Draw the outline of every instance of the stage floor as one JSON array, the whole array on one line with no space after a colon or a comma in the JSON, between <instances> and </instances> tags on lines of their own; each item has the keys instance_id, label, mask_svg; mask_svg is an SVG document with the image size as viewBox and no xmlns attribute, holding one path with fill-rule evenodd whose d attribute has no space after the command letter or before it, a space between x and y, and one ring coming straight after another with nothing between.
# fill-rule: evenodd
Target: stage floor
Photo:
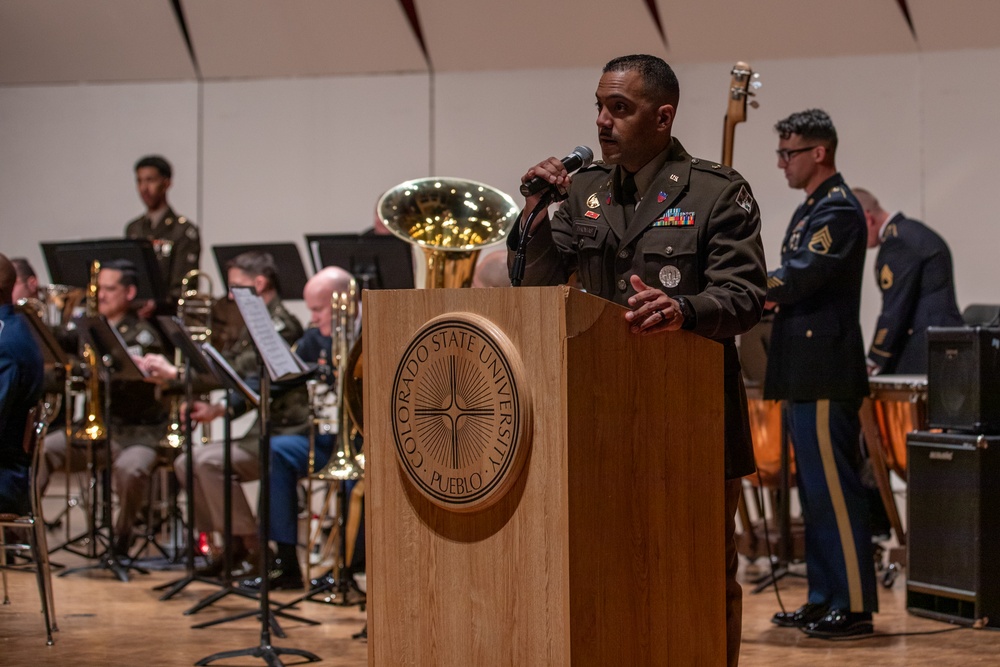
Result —
<instances>
[{"instance_id":1,"label":"stage floor","mask_svg":"<svg viewBox=\"0 0 1000 667\"><path fill-rule=\"evenodd\" d=\"M164 667L189 665L216 652L248 648L260 645L260 626L253 618L204 629L192 629L190 625L250 609L253 603L233 595L191 617L182 612L216 588L194 583L169 601L160 602L153 586L175 579L182 573L161 571L143 575L134 574L129 583L121 583L106 572L89 572L54 578L58 624L55 646L47 647L33 574L9 573L11 605L0 607L0 663L11 666L149 666ZM876 637L862 640L833 642L809 638L796 630L774 627L768 620L778 608L773 591L745 595L742 665L950 665L997 664L1000 653L1000 632L959 628L941 634L913 635L958 627L910 615L905 610L905 578L899 577L892 589L879 588L881 611L876 617ZM296 613L322 623L312 627L291 621L280 621L288 638L271 637L274 646L308 650L320 657L323 665L354 666L367 664L367 642L350 636L363 628L366 614L357 607L339 607L317 603L302 603ZM786 608L795 608L804 601L806 593L804 578L787 577L779 584ZM263 665L262 660L244 657L216 663L223 665ZM53 558L68 564L80 563L80 559L60 551ZM274 596L287 601L295 595L283 591ZM300 660L287 655L285 664L297 664Z\"/></svg>"}]
</instances>

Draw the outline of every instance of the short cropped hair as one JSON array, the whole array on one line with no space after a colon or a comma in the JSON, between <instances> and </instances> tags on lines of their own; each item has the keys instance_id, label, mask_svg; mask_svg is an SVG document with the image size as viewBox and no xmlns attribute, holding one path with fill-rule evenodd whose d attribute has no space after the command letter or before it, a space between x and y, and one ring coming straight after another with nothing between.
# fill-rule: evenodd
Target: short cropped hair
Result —
<instances>
[{"instance_id":1,"label":"short cropped hair","mask_svg":"<svg viewBox=\"0 0 1000 667\"><path fill-rule=\"evenodd\" d=\"M16 257L14 258L10 258L10 261L14 267L18 279L25 281L31 278L38 278L33 268L26 258L20 257Z\"/></svg>"},{"instance_id":2,"label":"short cropped hair","mask_svg":"<svg viewBox=\"0 0 1000 667\"><path fill-rule=\"evenodd\" d=\"M264 251L247 251L236 256L227 262L225 267L227 274L230 269L235 268L240 270L252 277L263 276L276 291L280 291L276 264L272 254Z\"/></svg>"},{"instance_id":3,"label":"short cropped hair","mask_svg":"<svg viewBox=\"0 0 1000 667\"><path fill-rule=\"evenodd\" d=\"M641 75L645 92L649 98L658 104L670 104L676 107L679 101L679 82L671 67L662 59L651 55L641 54L636 54L616 58L608 62L603 69L603 73L636 71Z\"/></svg>"},{"instance_id":4,"label":"short cropped hair","mask_svg":"<svg viewBox=\"0 0 1000 667\"><path fill-rule=\"evenodd\" d=\"M820 109L810 109L794 113L786 118L779 121L774 126L781 139L788 139L791 134L797 134L805 139L824 142L828 144L831 153L835 152L838 141L837 133L832 121L827 113Z\"/></svg>"},{"instance_id":5,"label":"short cropped hair","mask_svg":"<svg viewBox=\"0 0 1000 667\"><path fill-rule=\"evenodd\" d=\"M169 162L161 156L157 155L150 155L142 158L135 164L134 169L137 173L140 168L147 167L153 167L159 172L161 176L168 179L172 178L172 168Z\"/></svg>"},{"instance_id":6,"label":"short cropped hair","mask_svg":"<svg viewBox=\"0 0 1000 667\"><path fill-rule=\"evenodd\" d=\"M121 277L119 283L127 288L131 286L137 286L137 270L135 264L129 260L121 259L117 259L101 263L101 269L116 270L121 273Z\"/></svg>"}]
</instances>

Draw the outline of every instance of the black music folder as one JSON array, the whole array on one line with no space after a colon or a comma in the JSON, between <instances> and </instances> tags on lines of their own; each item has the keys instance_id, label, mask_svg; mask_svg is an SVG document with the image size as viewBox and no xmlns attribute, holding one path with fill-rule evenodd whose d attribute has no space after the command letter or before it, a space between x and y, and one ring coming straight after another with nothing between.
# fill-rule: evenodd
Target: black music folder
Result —
<instances>
[{"instance_id":1,"label":"black music folder","mask_svg":"<svg viewBox=\"0 0 1000 667\"><path fill-rule=\"evenodd\" d=\"M340 267L352 274L358 282L361 289L411 289L415 286L412 249L414 245L395 236L364 234L311 234L305 236L314 271L330 266Z\"/></svg>"},{"instance_id":2,"label":"black music folder","mask_svg":"<svg viewBox=\"0 0 1000 667\"><path fill-rule=\"evenodd\" d=\"M307 279L305 268L298 248L295 243L268 243L260 244L217 245L212 247L221 276L228 289L228 279L226 267L228 262L244 252L256 251L269 253L273 257L277 271L278 279L277 291L282 300L302 300L303 292Z\"/></svg>"},{"instance_id":3,"label":"black music folder","mask_svg":"<svg viewBox=\"0 0 1000 667\"><path fill-rule=\"evenodd\" d=\"M127 346L118 331L108 323L104 316L79 318L77 326L78 330L84 342L91 345L102 362L97 365L111 373L114 381L146 381L150 378L147 373L137 366L133 360Z\"/></svg>"},{"instance_id":4,"label":"black music folder","mask_svg":"<svg viewBox=\"0 0 1000 667\"><path fill-rule=\"evenodd\" d=\"M45 242L40 244L48 267L52 283L84 288L89 284L91 263L95 260L105 263L115 260L127 260L135 265L137 273L137 300L154 300L159 303L166 301L167 287L161 274L152 243L147 239L126 239L114 238L82 241Z\"/></svg>"},{"instance_id":5,"label":"black music folder","mask_svg":"<svg viewBox=\"0 0 1000 667\"><path fill-rule=\"evenodd\" d=\"M215 374L224 386L228 389L243 395L251 406L256 409L260 407L260 398L259 393L249 386L224 357L211 343L205 342L200 346L208 360L217 369Z\"/></svg>"},{"instance_id":6,"label":"black music folder","mask_svg":"<svg viewBox=\"0 0 1000 667\"><path fill-rule=\"evenodd\" d=\"M44 364L48 367L52 366L65 367L69 362L69 358L50 329L38 316L34 309L25 305L17 305L16 310L26 318L42 352Z\"/></svg>"}]
</instances>

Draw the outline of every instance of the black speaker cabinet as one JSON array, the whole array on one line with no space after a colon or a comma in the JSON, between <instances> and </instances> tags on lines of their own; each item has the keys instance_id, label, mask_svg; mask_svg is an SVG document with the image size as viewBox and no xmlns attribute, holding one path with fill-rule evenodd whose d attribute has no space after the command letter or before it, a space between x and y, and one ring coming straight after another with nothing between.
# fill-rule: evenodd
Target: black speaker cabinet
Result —
<instances>
[{"instance_id":1,"label":"black speaker cabinet","mask_svg":"<svg viewBox=\"0 0 1000 667\"><path fill-rule=\"evenodd\" d=\"M914 614L964 624L982 624L1000 628L1000 577L996 574L1000 563L1000 437L918 432L908 434L907 609Z\"/></svg>"},{"instance_id":2,"label":"black speaker cabinet","mask_svg":"<svg viewBox=\"0 0 1000 667\"><path fill-rule=\"evenodd\" d=\"M928 427L976 433L1000 434L1000 329L979 327L955 328L930 327L928 331Z\"/></svg>"}]
</instances>

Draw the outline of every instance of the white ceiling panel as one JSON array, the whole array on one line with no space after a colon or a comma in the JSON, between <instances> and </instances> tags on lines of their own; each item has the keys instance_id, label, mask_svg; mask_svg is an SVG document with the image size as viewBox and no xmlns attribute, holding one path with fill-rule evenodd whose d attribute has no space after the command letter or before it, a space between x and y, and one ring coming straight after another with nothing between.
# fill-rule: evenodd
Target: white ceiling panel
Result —
<instances>
[{"instance_id":1,"label":"white ceiling panel","mask_svg":"<svg viewBox=\"0 0 1000 667\"><path fill-rule=\"evenodd\" d=\"M169 0L0 0L0 84L64 83L88 81L152 81L193 79L194 71L182 33Z\"/></svg>"},{"instance_id":2,"label":"white ceiling panel","mask_svg":"<svg viewBox=\"0 0 1000 667\"><path fill-rule=\"evenodd\" d=\"M613 6L594 0L464 0L415 0L432 62L436 71L461 71L523 69L544 69L599 66L618 55L640 52L665 55L664 46L644 0L618 0Z\"/></svg>"},{"instance_id":3,"label":"white ceiling panel","mask_svg":"<svg viewBox=\"0 0 1000 667\"><path fill-rule=\"evenodd\" d=\"M1000 3L995 0L948 0L944 3L940 0L908 0L911 12L921 49L925 51L990 48L1000 46Z\"/></svg>"},{"instance_id":4,"label":"white ceiling panel","mask_svg":"<svg viewBox=\"0 0 1000 667\"><path fill-rule=\"evenodd\" d=\"M423 71L427 70L419 46L398 0L198 0L183 3L201 74L207 79L258 77L262 78Z\"/></svg>"},{"instance_id":5,"label":"white ceiling panel","mask_svg":"<svg viewBox=\"0 0 1000 667\"><path fill-rule=\"evenodd\" d=\"M664 56L673 63L770 60L1000 47L1000 0L907 0L917 32L914 40L897 0L655 0L667 36L665 46L645 0L620 0L612 7L602 0L414 0L434 69L441 72L528 69L592 68L625 53L645 52ZM427 66L401 0L180 0L203 77L210 80L319 76L426 71ZM192 80L197 76L170 0L0 0L0 85L93 82Z\"/></svg>"},{"instance_id":6,"label":"white ceiling panel","mask_svg":"<svg viewBox=\"0 0 1000 667\"><path fill-rule=\"evenodd\" d=\"M693 62L823 57L912 51L916 47L903 14L895 0L758 0L751 2L735 2L731 0L701 0L697 2L682 0L657 0L666 28L670 59L679 62Z\"/></svg>"}]
</instances>

